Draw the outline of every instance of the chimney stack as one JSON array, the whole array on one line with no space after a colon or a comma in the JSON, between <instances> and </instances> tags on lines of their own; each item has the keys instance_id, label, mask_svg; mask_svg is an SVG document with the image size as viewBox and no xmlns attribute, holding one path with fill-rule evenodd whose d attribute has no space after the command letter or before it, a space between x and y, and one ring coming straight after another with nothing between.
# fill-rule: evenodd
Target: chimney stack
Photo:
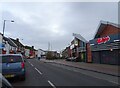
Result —
<instances>
[{"instance_id":1,"label":"chimney stack","mask_svg":"<svg viewBox=\"0 0 120 88\"><path fill-rule=\"evenodd\" d=\"M16 38L17 43L19 40L19 38Z\"/></svg>"},{"instance_id":2,"label":"chimney stack","mask_svg":"<svg viewBox=\"0 0 120 88\"><path fill-rule=\"evenodd\" d=\"M34 46L32 46L32 49L34 49Z\"/></svg>"}]
</instances>

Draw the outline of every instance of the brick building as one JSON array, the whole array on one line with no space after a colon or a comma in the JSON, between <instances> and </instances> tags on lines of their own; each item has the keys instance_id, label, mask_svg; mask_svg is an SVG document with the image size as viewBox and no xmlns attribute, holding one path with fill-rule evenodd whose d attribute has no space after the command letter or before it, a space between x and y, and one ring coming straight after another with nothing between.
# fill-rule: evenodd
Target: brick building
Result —
<instances>
[{"instance_id":1,"label":"brick building","mask_svg":"<svg viewBox=\"0 0 120 88\"><path fill-rule=\"evenodd\" d=\"M17 52L16 53L24 55L25 51L25 47L24 46L17 37L16 39L10 38L17 46Z\"/></svg>"},{"instance_id":2,"label":"brick building","mask_svg":"<svg viewBox=\"0 0 120 88\"><path fill-rule=\"evenodd\" d=\"M70 57L71 57L71 51L70 46L66 47L62 52L62 57L66 59Z\"/></svg>"},{"instance_id":3,"label":"brick building","mask_svg":"<svg viewBox=\"0 0 120 88\"><path fill-rule=\"evenodd\" d=\"M87 60L86 55L86 45L88 41L83 37L79 34L73 33L74 39L71 43L71 47L72 45L71 49L72 53L72 57L77 57L78 61L81 61L86 62L86 58Z\"/></svg>"},{"instance_id":4,"label":"brick building","mask_svg":"<svg viewBox=\"0 0 120 88\"><path fill-rule=\"evenodd\" d=\"M101 21L98 29L94 37L95 38L89 41L90 43L90 45L92 53L92 62L95 63L110 64L119 64L119 61L120 57L119 59L120 49L120 27L116 24L109 22L107 22Z\"/></svg>"},{"instance_id":5,"label":"brick building","mask_svg":"<svg viewBox=\"0 0 120 88\"><path fill-rule=\"evenodd\" d=\"M76 58L76 61L81 61L86 62L87 57L86 59L87 55L86 57L86 46L87 40L84 38L79 34L73 33L73 36L74 38L71 42L70 46L66 47L66 49L64 49L63 53L62 51L62 56L67 59L68 58L72 58L70 57Z\"/></svg>"},{"instance_id":6,"label":"brick building","mask_svg":"<svg viewBox=\"0 0 120 88\"><path fill-rule=\"evenodd\" d=\"M36 57L35 51L36 51L34 48L34 46L30 47L32 46L25 46L25 57L27 58L31 58L32 59Z\"/></svg>"}]
</instances>

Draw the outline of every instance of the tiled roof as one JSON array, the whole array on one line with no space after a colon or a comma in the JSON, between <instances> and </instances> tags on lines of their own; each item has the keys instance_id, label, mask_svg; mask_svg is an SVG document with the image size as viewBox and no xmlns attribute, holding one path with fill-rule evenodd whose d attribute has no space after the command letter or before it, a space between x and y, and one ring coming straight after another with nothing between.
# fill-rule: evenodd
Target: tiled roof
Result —
<instances>
[{"instance_id":1,"label":"tiled roof","mask_svg":"<svg viewBox=\"0 0 120 88\"><path fill-rule=\"evenodd\" d=\"M30 46L25 46L26 49L28 49L32 50L37 51L36 49L32 49L32 47Z\"/></svg>"},{"instance_id":2,"label":"tiled roof","mask_svg":"<svg viewBox=\"0 0 120 88\"><path fill-rule=\"evenodd\" d=\"M3 38L4 40L8 42L8 44L14 47L18 47L17 46L10 38L4 37Z\"/></svg>"},{"instance_id":3,"label":"tiled roof","mask_svg":"<svg viewBox=\"0 0 120 88\"><path fill-rule=\"evenodd\" d=\"M33 48L29 46L25 46L26 49L30 49Z\"/></svg>"},{"instance_id":4,"label":"tiled roof","mask_svg":"<svg viewBox=\"0 0 120 88\"><path fill-rule=\"evenodd\" d=\"M10 38L16 45L20 47L24 47L24 45L20 42L14 39Z\"/></svg>"}]
</instances>

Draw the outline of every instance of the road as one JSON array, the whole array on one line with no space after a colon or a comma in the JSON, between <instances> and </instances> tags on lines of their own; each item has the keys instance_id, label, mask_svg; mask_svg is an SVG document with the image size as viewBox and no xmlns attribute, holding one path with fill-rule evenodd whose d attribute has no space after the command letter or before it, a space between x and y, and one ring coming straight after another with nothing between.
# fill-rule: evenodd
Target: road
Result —
<instances>
[{"instance_id":1,"label":"road","mask_svg":"<svg viewBox=\"0 0 120 88\"><path fill-rule=\"evenodd\" d=\"M25 63L26 67L26 80L24 81L20 81L17 79L15 79L9 80L14 87L19 86L48 86L52 88L56 88L56 86L114 86L118 85L113 82L107 80L101 79L98 77L90 75L90 74L94 74L86 71L82 71L72 68L70 68L66 66L59 65L52 63L47 63L40 61L39 61L35 59L30 59ZM108 78L110 78L109 76Z\"/></svg>"}]
</instances>

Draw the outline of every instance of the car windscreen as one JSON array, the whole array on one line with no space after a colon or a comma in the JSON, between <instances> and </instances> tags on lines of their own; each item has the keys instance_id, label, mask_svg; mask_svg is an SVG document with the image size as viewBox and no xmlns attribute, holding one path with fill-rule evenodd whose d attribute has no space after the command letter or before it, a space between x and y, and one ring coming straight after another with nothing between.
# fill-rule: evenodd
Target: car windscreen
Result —
<instances>
[{"instance_id":1,"label":"car windscreen","mask_svg":"<svg viewBox=\"0 0 120 88\"><path fill-rule=\"evenodd\" d=\"M22 62L22 57L20 56L2 56L2 63L11 63Z\"/></svg>"}]
</instances>

